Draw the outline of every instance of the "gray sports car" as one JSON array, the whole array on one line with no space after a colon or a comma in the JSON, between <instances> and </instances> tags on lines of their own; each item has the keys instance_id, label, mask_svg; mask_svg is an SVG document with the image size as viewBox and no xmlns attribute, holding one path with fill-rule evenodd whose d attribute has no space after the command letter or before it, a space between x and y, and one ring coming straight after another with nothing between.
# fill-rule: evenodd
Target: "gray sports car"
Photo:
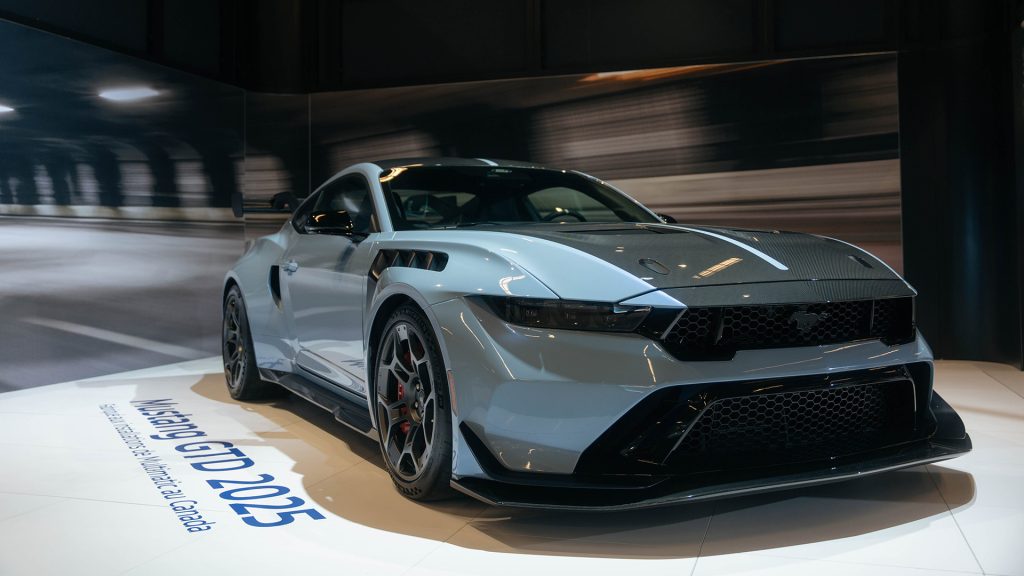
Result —
<instances>
[{"instance_id":1,"label":"gray sports car","mask_svg":"<svg viewBox=\"0 0 1024 576\"><path fill-rule=\"evenodd\" d=\"M660 216L598 179L579 172L481 159L418 159L356 164L338 173L300 204L280 231L256 240L227 275L224 288L223 355L228 388L236 400L267 399L284 388L333 412L337 419L379 441L385 465L400 492L414 499L436 499L457 490L493 504L555 508L634 508L842 480L954 457L972 448L960 418L932 389L932 353L914 324L914 290L885 263L855 246L833 239L789 232L685 226Z\"/></svg>"}]
</instances>

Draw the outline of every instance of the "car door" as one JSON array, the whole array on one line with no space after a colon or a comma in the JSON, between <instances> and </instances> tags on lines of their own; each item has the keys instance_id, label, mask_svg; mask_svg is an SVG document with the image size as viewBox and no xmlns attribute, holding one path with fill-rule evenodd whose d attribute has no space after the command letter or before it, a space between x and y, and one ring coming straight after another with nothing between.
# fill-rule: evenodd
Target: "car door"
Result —
<instances>
[{"instance_id":1,"label":"car door","mask_svg":"<svg viewBox=\"0 0 1024 576\"><path fill-rule=\"evenodd\" d=\"M312 207L301 215L281 265L282 288L286 291L287 311L298 348L295 361L301 368L326 378L350 391L365 395L365 371L362 336L363 309L370 252L373 243L372 234L378 230L368 181L360 174L349 174L329 183L312 202ZM352 234L312 233L302 224L310 214L346 211L352 220Z\"/></svg>"}]
</instances>

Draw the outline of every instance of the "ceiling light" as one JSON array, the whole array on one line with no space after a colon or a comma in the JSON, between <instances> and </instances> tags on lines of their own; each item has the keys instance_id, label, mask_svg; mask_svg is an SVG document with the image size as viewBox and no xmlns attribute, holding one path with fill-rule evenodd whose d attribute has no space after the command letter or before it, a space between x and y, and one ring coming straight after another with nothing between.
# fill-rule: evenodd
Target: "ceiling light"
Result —
<instances>
[{"instance_id":1,"label":"ceiling light","mask_svg":"<svg viewBox=\"0 0 1024 576\"><path fill-rule=\"evenodd\" d=\"M15 111L15 109L8 106L7 106L0 104L0 113L7 113Z\"/></svg>"},{"instance_id":2,"label":"ceiling light","mask_svg":"<svg viewBox=\"0 0 1024 576\"><path fill-rule=\"evenodd\" d=\"M141 87L131 87L117 88L105 90L99 93L99 97L116 102L127 102L139 100L156 96L160 92L148 87L143 86Z\"/></svg>"}]
</instances>

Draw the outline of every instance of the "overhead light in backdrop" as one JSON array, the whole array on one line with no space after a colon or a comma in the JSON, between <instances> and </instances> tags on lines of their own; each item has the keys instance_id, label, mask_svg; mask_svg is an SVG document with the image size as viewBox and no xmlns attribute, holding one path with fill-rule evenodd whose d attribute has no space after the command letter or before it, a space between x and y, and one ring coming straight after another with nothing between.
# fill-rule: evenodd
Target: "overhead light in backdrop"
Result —
<instances>
[{"instance_id":1,"label":"overhead light in backdrop","mask_svg":"<svg viewBox=\"0 0 1024 576\"><path fill-rule=\"evenodd\" d=\"M100 92L99 96L107 100L118 102L128 102L140 100L152 97L158 95L158 91L146 86L138 86L136 87L127 87L107 89Z\"/></svg>"}]
</instances>

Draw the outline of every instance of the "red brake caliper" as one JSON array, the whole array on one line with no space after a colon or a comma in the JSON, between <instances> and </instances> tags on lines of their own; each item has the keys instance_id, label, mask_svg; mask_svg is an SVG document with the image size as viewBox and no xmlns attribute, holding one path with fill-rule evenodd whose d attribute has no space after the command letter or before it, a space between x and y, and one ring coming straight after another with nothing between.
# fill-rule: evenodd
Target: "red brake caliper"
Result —
<instances>
[{"instance_id":1,"label":"red brake caliper","mask_svg":"<svg viewBox=\"0 0 1024 576\"><path fill-rule=\"evenodd\" d=\"M397 400L403 400L405 395L404 386L402 383L398 383L397 394ZM408 421L403 421L399 427L403 434L408 434L411 426ZM408 414L408 407L403 405L400 409L400 413L404 416Z\"/></svg>"}]
</instances>

